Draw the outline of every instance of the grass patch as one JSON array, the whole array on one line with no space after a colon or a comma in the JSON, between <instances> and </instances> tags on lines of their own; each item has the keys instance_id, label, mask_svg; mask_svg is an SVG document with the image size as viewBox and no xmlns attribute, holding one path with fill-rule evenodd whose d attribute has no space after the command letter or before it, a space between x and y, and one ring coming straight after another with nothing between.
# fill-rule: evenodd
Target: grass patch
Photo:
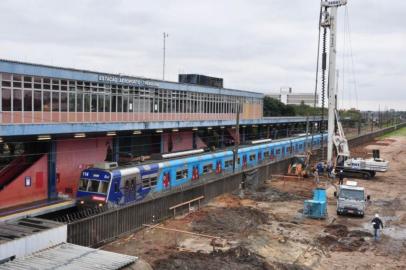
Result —
<instances>
[{"instance_id":1,"label":"grass patch","mask_svg":"<svg viewBox=\"0 0 406 270\"><path fill-rule=\"evenodd\" d=\"M379 137L379 139L385 139L391 137L406 137L406 127L401 127L403 128L400 128L396 130L386 134Z\"/></svg>"}]
</instances>

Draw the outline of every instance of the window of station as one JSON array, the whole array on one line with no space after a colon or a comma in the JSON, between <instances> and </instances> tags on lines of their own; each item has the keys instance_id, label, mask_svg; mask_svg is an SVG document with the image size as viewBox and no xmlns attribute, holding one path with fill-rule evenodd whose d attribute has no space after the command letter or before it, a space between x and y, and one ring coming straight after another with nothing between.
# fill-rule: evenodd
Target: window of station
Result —
<instances>
[{"instance_id":1,"label":"window of station","mask_svg":"<svg viewBox=\"0 0 406 270\"><path fill-rule=\"evenodd\" d=\"M225 168L228 168L233 166L233 160L232 159L230 160L226 160L225 163Z\"/></svg>"},{"instance_id":2,"label":"window of station","mask_svg":"<svg viewBox=\"0 0 406 270\"><path fill-rule=\"evenodd\" d=\"M186 179L188 174L188 169L180 169L182 170L177 170L176 173L176 180L179 180Z\"/></svg>"},{"instance_id":3,"label":"window of station","mask_svg":"<svg viewBox=\"0 0 406 270\"><path fill-rule=\"evenodd\" d=\"M256 159L256 155L254 154L250 154L249 159L250 161L254 161Z\"/></svg>"},{"instance_id":4,"label":"window of station","mask_svg":"<svg viewBox=\"0 0 406 270\"><path fill-rule=\"evenodd\" d=\"M156 187L157 183L157 177L155 176L156 177L143 178L142 181L142 187L143 189L148 188L152 188Z\"/></svg>"},{"instance_id":5,"label":"window of station","mask_svg":"<svg viewBox=\"0 0 406 270\"><path fill-rule=\"evenodd\" d=\"M203 165L203 174L207 174L212 172L213 171L211 162L210 164Z\"/></svg>"},{"instance_id":6,"label":"window of station","mask_svg":"<svg viewBox=\"0 0 406 270\"><path fill-rule=\"evenodd\" d=\"M154 113L182 113L205 114L231 114L235 113L239 104L247 104L251 106L261 102L259 99L219 94L201 93L168 89L146 88L130 85L107 84L84 81L78 81L54 78L26 76L15 74L1 73L1 84L2 98L1 103L3 111L32 111L55 112L93 112Z\"/></svg>"}]
</instances>

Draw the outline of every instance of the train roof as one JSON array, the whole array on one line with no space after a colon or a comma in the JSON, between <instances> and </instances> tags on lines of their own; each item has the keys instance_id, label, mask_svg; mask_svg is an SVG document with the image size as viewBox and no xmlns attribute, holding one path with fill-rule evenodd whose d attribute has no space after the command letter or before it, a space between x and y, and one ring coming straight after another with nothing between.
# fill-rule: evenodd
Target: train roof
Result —
<instances>
[{"instance_id":1,"label":"train roof","mask_svg":"<svg viewBox=\"0 0 406 270\"><path fill-rule=\"evenodd\" d=\"M206 152L192 156L180 157L175 158L166 160L149 160L143 163L124 165L118 167L110 170L104 170L112 172L119 171L122 176L135 174L140 172L140 168L147 171L150 170L158 168L156 167L173 166L177 166L185 163L186 162L190 163L193 162L201 162L206 160L228 156L233 154L233 146L224 149L220 149L215 152ZM290 142L296 142L304 139L306 136L305 134L304 136L274 140L270 142L256 145L241 145L238 152L243 153L260 149L271 146L282 146ZM316 138L321 137L321 134L315 134L307 136L311 137ZM97 168L88 168L91 169L95 169Z\"/></svg>"}]
</instances>

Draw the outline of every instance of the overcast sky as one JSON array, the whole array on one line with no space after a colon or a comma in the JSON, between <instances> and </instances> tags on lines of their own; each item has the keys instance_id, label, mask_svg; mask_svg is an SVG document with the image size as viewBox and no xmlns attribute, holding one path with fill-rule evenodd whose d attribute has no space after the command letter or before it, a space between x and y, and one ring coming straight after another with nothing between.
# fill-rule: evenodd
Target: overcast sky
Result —
<instances>
[{"instance_id":1,"label":"overcast sky","mask_svg":"<svg viewBox=\"0 0 406 270\"><path fill-rule=\"evenodd\" d=\"M225 87L262 92L278 92L281 86L292 86L294 92L314 92L319 6L320 0L231 0L201 1L179 0L142 1L72 0L67 1L45 0L0 0L0 58L115 73L162 79L162 32L170 33L167 42L167 66L166 79L176 81L178 73L198 73L224 78ZM381 0L349 0L347 20L344 7L339 9L338 66L340 70L340 106L364 109L392 108L406 110L406 1L400 0L385 1ZM347 21L351 31L351 39L344 27Z\"/></svg>"}]
</instances>

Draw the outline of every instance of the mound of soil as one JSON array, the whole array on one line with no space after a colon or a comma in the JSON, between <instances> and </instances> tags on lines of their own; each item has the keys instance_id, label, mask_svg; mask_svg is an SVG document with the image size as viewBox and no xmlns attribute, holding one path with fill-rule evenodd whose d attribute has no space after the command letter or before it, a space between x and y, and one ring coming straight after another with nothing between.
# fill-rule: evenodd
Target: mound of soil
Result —
<instances>
[{"instance_id":1,"label":"mound of soil","mask_svg":"<svg viewBox=\"0 0 406 270\"><path fill-rule=\"evenodd\" d=\"M308 270L309 268L294 264L270 263L267 262L262 258L256 255L245 248L240 246L224 252L220 251L213 252L209 254L188 252L180 252L169 256L169 258L156 261L154 265L154 269L159 270L187 270L191 269L196 270L219 269L226 270Z\"/></svg>"},{"instance_id":2,"label":"mound of soil","mask_svg":"<svg viewBox=\"0 0 406 270\"><path fill-rule=\"evenodd\" d=\"M329 224L331 225L327 225L324 231L324 232L337 237L344 237L348 235L348 229L345 225L337 224Z\"/></svg>"},{"instance_id":3,"label":"mound of soil","mask_svg":"<svg viewBox=\"0 0 406 270\"><path fill-rule=\"evenodd\" d=\"M370 237L373 235L367 231L357 230L349 231L345 225L339 224L331 224L326 227L324 231L326 235L318 237L316 240L317 243L331 251L349 252L356 251L365 251L364 247L368 244L363 237Z\"/></svg>"},{"instance_id":4,"label":"mound of soil","mask_svg":"<svg viewBox=\"0 0 406 270\"><path fill-rule=\"evenodd\" d=\"M218 236L232 235L236 233L243 233L248 232L260 225L268 223L269 219L268 215L256 209L248 207L237 207L235 208L220 208L212 209L208 212L206 217L203 219L199 219L192 222L192 226L193 230L202 233L210 234Z\"/></svg>"},{"instance_id":5,"label":"mound of soil","mask_svg":"<svg viewBox=\"0 0 406 270\"><path fill-rule=\"evenodd\" d=\"M306 197L290 193L281 191L275 189L267 188L260 188L254 192L246 191L245 191L244 195L245 193L246 198L257 201L266 202L280 202L296 200L302 200Z\"/></svg>"},{"instance_id":6,"label":"mound of soil","mask_svg":"<svg viewBox=\"0 0 406 270\"><path fill-rule=\"evenodd\" d=\"M243 247L236 247L238 248L231 249L225 252L217 251L209 254L188 252L180 252L172 255L166 259L155 261L154 269L159 270L170 270L174 269L178 270L185 269L201 270L214 269L235 270L262 269L266 269L264 265L265 264L263 260Z\"/></svg>"},{"instance_id":7,"label":"mound of soil","mask_svg":"<svg viewBox=\"0 0 406 270\"><path fill-rule=\"evenodd\" d=\"M353 231L349 231L348 236L351 237L373 237L373 234L369 232L360 230L351 230Z\"/></svg>"}]
</instances>

